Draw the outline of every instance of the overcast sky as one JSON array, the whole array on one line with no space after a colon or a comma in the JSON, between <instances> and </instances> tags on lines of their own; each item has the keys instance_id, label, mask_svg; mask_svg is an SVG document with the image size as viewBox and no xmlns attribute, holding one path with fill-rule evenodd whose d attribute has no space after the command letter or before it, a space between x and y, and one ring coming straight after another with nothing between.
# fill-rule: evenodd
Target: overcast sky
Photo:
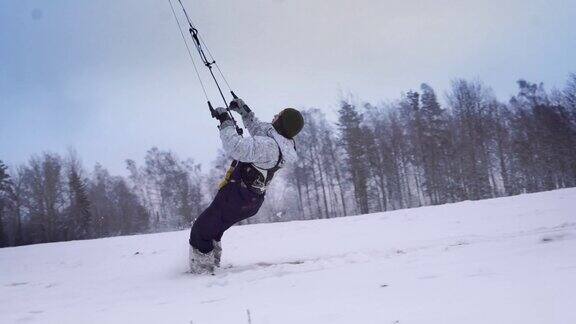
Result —
<instances>
[{"instance_id":1,"label":"overcast sky","mask_svg":"<svg viewBox=\"0 0 576 324\"><path fill-rule=\"evenodd\" d=\"M340 91L354 93L360 100L374 102L397 99L404 90L417 89L422 82L429 83L442 95L454 77L479 78L494 89L500 100L507 100L516 90L515 81L522 78L535 82L543 81L548 88L562 86L569 72L576 72L576 0L485 0L481 1L447 0L421 1L373 0L259 0L249 1L225 0L182 0L234 89L262 119L269 119L283 107L318 107L333 117ZM46 150L64 153L69 146L76 149L88 168L98 161L116 174L124 174L124 160L129 157L141 162L146 150L153 146L173 150L182 158L191 157L208 169L220 145L215 121L208 114L204 97L186 53L167 0L0 0L0 158L12 165L25 162L30 156Z\"/></svg>"}]
</instances>

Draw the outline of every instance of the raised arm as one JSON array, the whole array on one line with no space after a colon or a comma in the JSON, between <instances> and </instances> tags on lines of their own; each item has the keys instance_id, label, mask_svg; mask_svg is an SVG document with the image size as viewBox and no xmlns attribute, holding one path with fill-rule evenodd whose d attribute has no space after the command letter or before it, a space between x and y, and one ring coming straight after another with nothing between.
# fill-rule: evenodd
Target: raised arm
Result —
<instances>
[{"instance_id":1,"label":"raised arm","mask_svg":"<svg viewBox=\"0 0 576 324\"><path fill-rule=\"evenodd\" d=\"M258 119L248 106L246 105L242 99L237 98L233 100L230 104L230 108L234 111L238 112L242 117L244 125L248 130L252 136L266 136L269 130L274 127L270 123L262 122Z\"/></svg>"},{"instance_id":2,"label":"raised arm","mask_svg":"<svg viewBox=\"0 0 576 324\"><path fill-rule=\"evenodd\" d=\"M262 122L257 118L253 112L243 115L242 118L244 126L246 127L252 136L266 136L268 131L273 128L272 124L266 122Z\"/></svg>"},{"instance_id":3,"label":"raised arm","mask_svg":"<svg viewBox=\"0 0 576 324\"><path fill-rule=\"evenodd\" d=\"M259 136L243 137L237 134L236 130L232 123L223 123L220 129L220 135L224 149L230 157L241 162L264 163L278 160L279 150L278 146L273 138L266 136Z\"/></svg>"}]
</instances>

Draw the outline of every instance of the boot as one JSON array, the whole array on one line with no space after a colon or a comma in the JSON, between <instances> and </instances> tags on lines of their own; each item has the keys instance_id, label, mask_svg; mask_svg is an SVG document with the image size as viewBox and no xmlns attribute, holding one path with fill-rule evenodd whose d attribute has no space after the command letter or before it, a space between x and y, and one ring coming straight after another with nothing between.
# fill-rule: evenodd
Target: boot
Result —
<instances>
[{"instance_id":1,"label":"boot","mask_svg":"<svg viewBox=\"0 0 576 324\"><path fill-rule=\"evenodd\" d=\"M206 254L201 252L190 245L189 248L189 262L190 272L194 274L213 274L215 265L215 251L213 250Z\"/></svg>"},{"instance_id":2,"label":"boot","mask_svg":"<svg viewBox=\"0 0 576 324\"><path fill-rule=\"evenodd\" d=\"M221 261L222 249L221 242L219 241L213 240L214 248L214 250L213 248L215 262L214 263L215 267L220 267Z\"/></svg>"}]
</instances>

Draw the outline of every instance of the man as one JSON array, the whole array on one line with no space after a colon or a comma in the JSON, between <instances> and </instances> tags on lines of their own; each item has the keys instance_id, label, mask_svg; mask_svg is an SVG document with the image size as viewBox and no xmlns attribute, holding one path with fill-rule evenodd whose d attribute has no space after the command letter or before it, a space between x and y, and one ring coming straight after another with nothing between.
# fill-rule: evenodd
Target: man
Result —
<instances>
[{"instance_id":1,"label":"man","mask_svg":"<svg viewBox=\"0 0 576 324\"><path fill-rule=\"evenodd\" d=\"M219 128L224 150L234 161L221 184L218 193L208 208L201 213L193 223L189 239L190 247L189 261L191 273L212 273L215 267L219 267L222 250L220 241L224 232L234 224L256 214L264 201L266 189L276 172L286 164L295 162L297 158L293 137L299 133L304 124L303 117L298 110L291 108L284 109L274 117L272 123L260 122L246 104L240 99L235 99L230 103L230 108L241 115L245 126L250 133L251 137L243 137L237 133L235 125L225 107L215 109L216 118L221 122Z\"/></svg>"}]
</instances>

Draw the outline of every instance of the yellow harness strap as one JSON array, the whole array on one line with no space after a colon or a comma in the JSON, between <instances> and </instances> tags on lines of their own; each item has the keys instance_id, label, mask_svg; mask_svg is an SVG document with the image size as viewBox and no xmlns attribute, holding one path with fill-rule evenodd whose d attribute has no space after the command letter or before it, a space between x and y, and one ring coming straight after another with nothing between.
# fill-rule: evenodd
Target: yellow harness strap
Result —
<instances>
[{"instance_id":1,"label":"yellow harness strap","mask_svg":"<svg viewBox=\"0 0 576 324\"><path fill-rule=\"evenodd\" d=\"M237 164L237 161L233 161L226 173L224 178L220 183L218 189L221 189L230 182L230 179L235 168Z\"/></svg>"}]
</instances>

